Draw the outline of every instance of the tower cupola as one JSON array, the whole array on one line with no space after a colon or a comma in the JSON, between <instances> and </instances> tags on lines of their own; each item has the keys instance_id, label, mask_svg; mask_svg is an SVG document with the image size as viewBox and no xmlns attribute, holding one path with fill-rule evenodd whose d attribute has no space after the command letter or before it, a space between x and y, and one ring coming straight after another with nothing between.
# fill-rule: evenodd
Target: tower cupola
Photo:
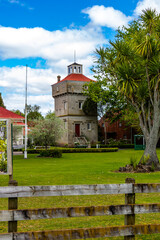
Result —
<instances>
[{"instance_id":1,"label":"tower cupola","mask_svg":"<svg viewBox=\"0 0 160 240\"><path fill-rule=\"evenodd\" d=\"M68 66L68 75L73 73L76 74L83 74L83 65L79 64L75 62L74 63Z\"/></svg>"}]
</instances>

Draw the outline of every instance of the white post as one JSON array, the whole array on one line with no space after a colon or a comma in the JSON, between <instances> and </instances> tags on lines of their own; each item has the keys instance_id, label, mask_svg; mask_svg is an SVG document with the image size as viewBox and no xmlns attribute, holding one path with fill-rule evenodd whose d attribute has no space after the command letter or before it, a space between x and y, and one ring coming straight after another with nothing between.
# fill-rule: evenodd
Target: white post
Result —
<instances>
[{"instance_id":1,"label":"white post","mask_svg":"<svg viewBox=\"0 0 160 240\"><path fill-rule=\"evenodd\" d=\"M28 132L27 125L27 64L26 66L26 80L25 95L25 145L24 158L27 159L27 130Z\"/></svg>"}]
</instances>

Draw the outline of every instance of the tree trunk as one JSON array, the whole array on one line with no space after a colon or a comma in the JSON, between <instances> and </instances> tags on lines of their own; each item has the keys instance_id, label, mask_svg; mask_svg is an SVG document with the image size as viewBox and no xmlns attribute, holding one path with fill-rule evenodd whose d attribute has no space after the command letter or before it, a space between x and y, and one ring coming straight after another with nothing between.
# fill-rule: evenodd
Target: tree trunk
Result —
<instances>
[{"instance_id":1,"label":"tree trunk","mask_svg":"<svg viewBox=\"0 0 160 240\"><path fill-rule=\"evenodd\" d=\"M158 158L156 151L156 149L157 141L158 141L155 135L154 134L153 132L146 141L146 147L143 154L142 158L140 159L140 163L143 164L151 165L151 167L153 163L154 165L154 166L156 170L160 170L160 166Z\"/></svg>"}]
</instances>

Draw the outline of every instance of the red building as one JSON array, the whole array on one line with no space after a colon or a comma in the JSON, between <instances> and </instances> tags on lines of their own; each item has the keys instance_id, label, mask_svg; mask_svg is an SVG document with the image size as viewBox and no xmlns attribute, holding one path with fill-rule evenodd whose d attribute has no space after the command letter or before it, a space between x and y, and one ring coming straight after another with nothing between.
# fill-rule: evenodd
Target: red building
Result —
<instances>
[{"instance_id":1,"label":"red building","mask_svg":"<svg viewBox=\"0 0 160 240\"><path fill-rule=\"evenodd\" d=\"M117 140L125 140L130 143L133 143L134 141L135 129L134 129L130 126L127 125L126 122L119 120L115 121L117 122L112 123L111 124L109 120L105 120L105 124L104 121L102 118L99 120L99 124L104 140L105 138L105 131L106 133L106 140L111 139L111 138Z\"/></svg>"}]
</instances>

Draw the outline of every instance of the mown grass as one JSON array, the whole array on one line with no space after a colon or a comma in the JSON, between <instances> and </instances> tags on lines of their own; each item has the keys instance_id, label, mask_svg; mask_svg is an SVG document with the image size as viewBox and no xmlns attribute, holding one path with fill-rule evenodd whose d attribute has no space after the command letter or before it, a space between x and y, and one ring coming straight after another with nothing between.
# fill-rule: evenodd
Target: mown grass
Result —
<instances>
[{"instance_id":1,"label":"mown grass","mask_svg":"<svg viewBox=\"0 0 160 240\"><path fill-rule=\"evenodd\" d=\"M136 183L156 183L160 182L160 172L148 173L124 173L114 172L121 166L123 166L130 162L130 157L133 156L140 158L143 152L142 151L128 150L120 150L119 152L107 153L76 153L68 154L70 153L63 154L63 157L59 159L44 158L40 158L35 155L28 155L28 159L24 159L22 155L18 156L14 156L14 179L18 181L18 185L51 185L84 184L119 183L125 183L125 178L130 177L135 178ZM124 195L97 195L93 196L44 197L34 198L19 198L19 209L41 208L73 206L86 206L99 205L122 204L124 203ZM94 227L117 225L124 225L124 216L104 216L102 217L92 217L44 220L28 221L20 221L18 224L18 231L32 231L69 228ZM146 214L142 215L136 215L136 224L147 224L154 223L159 224L160 220L160 214ZM136 203L154 203L159 202L160 194L136 194ZM145 236L137 236L136 239L160 239L160 235L147 235ZM0 186L8 186L8 176L0 176ZM0 199L0 209L7 209L7 199ZM7 223L0 223L0 233L7 232ZM119 237L111 239L124 239ZM160 150L158 150L158 154L160 158Z\"/></svg>"}]
</instances>

